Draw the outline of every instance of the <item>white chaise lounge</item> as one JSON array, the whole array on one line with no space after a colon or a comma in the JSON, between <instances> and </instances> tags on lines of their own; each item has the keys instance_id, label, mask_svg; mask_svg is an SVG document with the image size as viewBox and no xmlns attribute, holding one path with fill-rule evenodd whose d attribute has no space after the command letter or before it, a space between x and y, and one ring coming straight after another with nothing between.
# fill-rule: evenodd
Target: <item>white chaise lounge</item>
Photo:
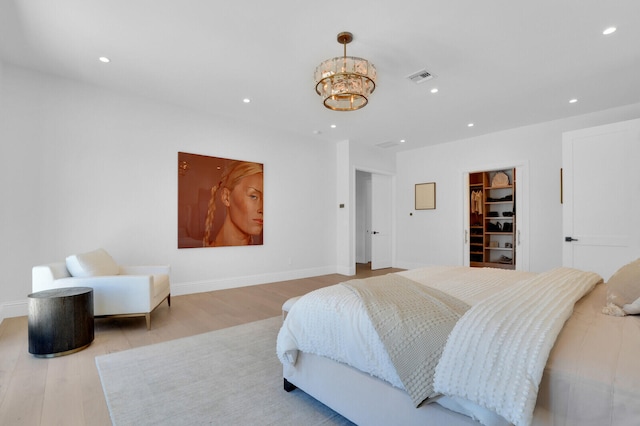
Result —
<instances>
[{"instance_id":1,"label":"white chaise lounge","mask_svg":"<svg viewBox=\"0 0 640 426\"><path fill-rule=\"evenodd\" d=\"M94 251L68 256L64 262L58 262L32 267L32 291L36 292L50 289L72 287L89 287L93 288L94 310L94 316L98 317L115 316L127 317L132 316L142 316L146 318L147 329L150 329L150 313L166 299L170 307L170 266L119 266L110 255L102 248Z\"/></svg>"}]
</instances>

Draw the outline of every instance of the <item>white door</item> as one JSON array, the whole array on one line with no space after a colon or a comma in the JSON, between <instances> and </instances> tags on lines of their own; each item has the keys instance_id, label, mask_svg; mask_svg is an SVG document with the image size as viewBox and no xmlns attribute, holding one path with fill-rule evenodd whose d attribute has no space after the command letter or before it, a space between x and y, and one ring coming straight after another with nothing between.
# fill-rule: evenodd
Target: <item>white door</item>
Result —
<instances>
[{"instance_id":1,"label":"white door","mask_svg":"<svg viewBox=\"0 0 640 426\"><path fill-rule=\"evenodd\" d=\"M376 174L372 174L371 205L371 270L387 268L392 267L392 180L391 176Z\"/></svg>"},{"instance_id":2,"label":"white door","mask_svg":"<svg viewBox=\"0 0 640 426\"><path fill-rule=\"evenodd\" d=\"M637 221L640 205L640 120L632 120L563 134L563 265L596 272L606 280L621 266L639 256L640 228Z\"/></svg>"}]
</instances>

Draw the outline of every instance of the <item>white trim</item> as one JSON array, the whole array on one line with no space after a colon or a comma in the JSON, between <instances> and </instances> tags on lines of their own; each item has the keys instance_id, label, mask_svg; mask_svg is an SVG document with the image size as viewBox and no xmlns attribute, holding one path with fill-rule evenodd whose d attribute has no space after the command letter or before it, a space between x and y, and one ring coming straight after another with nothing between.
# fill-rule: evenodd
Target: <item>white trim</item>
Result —
<instances>
[{"instance_id":1,"label":"white trim","mask_svg":"<svg viewBox=\"0 0 640 426\"><path fill-rule=\"evenodd\" d=\"M28 314L28 299L23 300L5 303L0 306L0 323L6 318L25 316L29 315Z\"/></svg>"},{"instance_id":2,"label":"white trim","mask_svg":"<svg viewBox=\"0 0 640 426\"><path fill-rule=\"evenodd\" d=\"M394 268L404 269L408 270L413 269L417 269L426 267L431 266L435 266L432 264L426 264L411 262L396 262L396 264L394 264Z\"/></svg>"},{"instance_id":3,"label":"white trim","mask_svg":"<svg viewBox=\"0 0 640 426\"><path fill-rule=\"evenodd\" d=\"M171 295L176 296L228 289L263 284L326 275L336 273L340 273L335 266L326 266L323 267L295 270L266 274L245 276L226 278L215 280L207 280L177 283L171 283Z\"/></svg>"}]
</instances>

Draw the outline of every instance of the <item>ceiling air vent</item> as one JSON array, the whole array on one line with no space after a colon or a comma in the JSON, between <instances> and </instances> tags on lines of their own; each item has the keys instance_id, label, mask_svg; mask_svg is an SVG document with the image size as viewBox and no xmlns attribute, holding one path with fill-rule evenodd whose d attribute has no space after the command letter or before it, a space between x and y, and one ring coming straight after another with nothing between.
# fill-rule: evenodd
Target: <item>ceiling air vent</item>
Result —
<instances>
[{"instance_id":1,"label":"ceiling air vent","mask_svg":"<svg viewBox=\"0 0 640 426\"><path fill-rule=\"evenodd\" d=\"M399 143L392 141L388 141L386 142L380 143L376 145L377 147L382 148L390 148L399 145Z\"/></svg>"},{"instance_id":2,"label":"ceiling air vent","mask_svg":"<svg viewBox=\"0 0 640 426\"><path fill-rule=\"evenodd\" d=\"M417 84L419 84L434 78L434 75L429 72L425 69L416 72L408 76L407 79Z\"/></svg>"}]
</instances>

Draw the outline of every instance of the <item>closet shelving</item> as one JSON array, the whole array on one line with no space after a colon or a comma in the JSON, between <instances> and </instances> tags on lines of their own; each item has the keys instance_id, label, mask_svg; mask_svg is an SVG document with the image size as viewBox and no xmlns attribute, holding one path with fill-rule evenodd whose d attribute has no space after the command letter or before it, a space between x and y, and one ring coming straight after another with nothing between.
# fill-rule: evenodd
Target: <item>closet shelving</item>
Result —
<instances>
[{"instance_id":1,"label":"closet shelving","mask_svg":"<svg viewBox=\"0 0 640 426\"><path fill-rule=\"evenodd\" d=\"M516 226L515 203L515 169L486 171L471 173L469 178L470 220L470 235L469 239L470 249L470 267L491 267L509 269L515 269L515 244ZM495 178L498 173L503 179Z\"/></svg>"}]
</instances>

